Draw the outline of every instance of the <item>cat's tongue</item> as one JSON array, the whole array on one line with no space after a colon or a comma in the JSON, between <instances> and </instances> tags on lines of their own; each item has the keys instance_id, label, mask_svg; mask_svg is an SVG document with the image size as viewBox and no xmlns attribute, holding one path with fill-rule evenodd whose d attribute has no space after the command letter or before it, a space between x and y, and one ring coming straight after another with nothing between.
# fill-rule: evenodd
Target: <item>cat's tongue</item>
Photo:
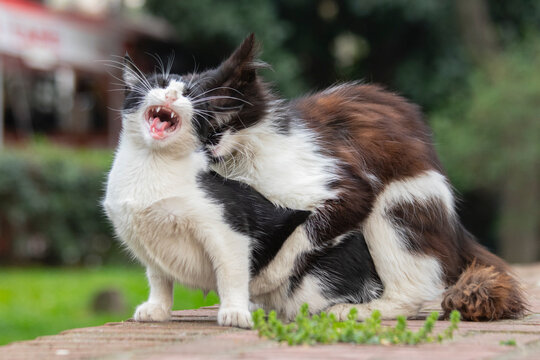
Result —
<instances>
[{"instance_id":1,"label":"cat's tongue","mask_svg":"<svg viewBox=\"0 0 540 360\"><path fill-rule=\"evenodd\" d=\"M165 131L165 130L171 126L171 125L168 121L162 122L159 117L155 117L152 122L151 126L150 127L150 132L151 136L155 139L161 139L165 137L166 136Z\"/></svg>"}]
</instances>

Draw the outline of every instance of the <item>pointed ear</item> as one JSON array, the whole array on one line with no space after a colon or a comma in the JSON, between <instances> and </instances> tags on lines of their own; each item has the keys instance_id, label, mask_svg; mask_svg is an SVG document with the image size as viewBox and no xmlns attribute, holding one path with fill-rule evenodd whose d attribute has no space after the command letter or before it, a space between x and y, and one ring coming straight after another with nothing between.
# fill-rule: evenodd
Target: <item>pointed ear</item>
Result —
<instances>
[{"instance_id":1,"label":"pointed ear","mask_svg":"<svg viewBox=\"0 0 540 360\"><path fill-rule=\"evenodd\" d=\"M259 51L259 46L254 34L252 32L232 54L229 58L224 61L217 69L218 77L218 82L225 86L237 87L255 80L257 69L262 68L267 66L263 62L258 61L256 57Z\"/></svg>"},{"instance_id":2,"label":"pointed ear","mask_svg":"<svg viewBox=\"0 0 540 360\"><path fill-rule=\"evenodd\" d=\"M141 76L140 72L127 52L124 56L124 60L123 79L126 86L126 90L132 90L139 81Z\"/></svg>"}]
</instances>

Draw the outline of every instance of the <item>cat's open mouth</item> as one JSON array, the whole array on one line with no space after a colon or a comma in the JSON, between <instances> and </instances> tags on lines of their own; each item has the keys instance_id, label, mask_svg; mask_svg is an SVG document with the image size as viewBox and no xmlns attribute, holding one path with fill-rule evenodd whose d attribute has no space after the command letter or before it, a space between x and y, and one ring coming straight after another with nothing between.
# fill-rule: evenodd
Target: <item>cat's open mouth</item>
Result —
<instances>
[{"instance_id":1,"label":"cat's open mouth","mask_svg":"<svg viewBox=\"0 0 540 360\"><path fill-rule=\"evenodd\" d=\"M153 138L158 140L166 138L178 128L180 124L180 117L171 109L167 107L163 106L154 106L148 108L145 113L145 117L149 125L150 134Z\"/></svg>"}]
</instances>

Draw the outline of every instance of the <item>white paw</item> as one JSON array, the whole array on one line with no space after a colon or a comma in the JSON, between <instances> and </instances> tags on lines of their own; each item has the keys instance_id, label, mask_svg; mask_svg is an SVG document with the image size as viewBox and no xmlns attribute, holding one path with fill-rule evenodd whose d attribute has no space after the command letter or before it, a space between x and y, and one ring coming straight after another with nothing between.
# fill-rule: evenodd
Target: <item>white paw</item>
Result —
<instances>
[{"instance_id":1,"label":"white paw","mask_svg":"<svg viewBox=\"0 0 540 360\"><path fill-rule=\"evenodd\" d=\"M171 310L164 305L155 303L145 302L137 307L134 316L134 320L141 322L162 322L169 321L171 317Z\"/></svg>"},{"instance_id":2,"label":"white paw","mask_svg":"<svg viewBox=\"0 0 540 360\"><path fill-rule=\"evenodd\" d=\"M251 313L246 309L229 307L231 308L220 308L218 312L218 324L222 326L233 326L243 328L252 328L253 325Z\"/></svg>"}]
</instances>

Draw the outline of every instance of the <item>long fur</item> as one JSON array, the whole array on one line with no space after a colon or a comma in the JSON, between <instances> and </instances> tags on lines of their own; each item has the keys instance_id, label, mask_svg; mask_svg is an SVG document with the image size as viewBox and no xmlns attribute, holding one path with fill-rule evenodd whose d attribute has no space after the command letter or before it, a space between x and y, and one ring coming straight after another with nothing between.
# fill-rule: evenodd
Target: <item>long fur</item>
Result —
<instances>
[{"instance_id":1,"label":"long fur","mask_svg":"<svg viewBox=\"0 0 540 360\"><path fill-rule=\"evenodd\" d=\"M393 318L400 314L414 316L424 301L432 300L441 295L446 287L452 286L443 303L446 312L454 308L462 309L464 318L471 320L520 317L526 308L520 286L501 259L483 249L463 228L456 215L453 193L433 146L430 129L424 122L418 107L379 86L356 83L345 83L317 93L288 102L277 99L256 73L256 43L250 35L221 67L191 77L202 86L196 91L213 92L236 99L219 99L219 104L210 99L204 104L206 111L214 111L207 119L212 129L205 139L208 150L214 160L214 168L225 177L240 180L254 187L276 204L315 211L302 228L310 241L300 241L293 237L287 246L309 253L334 246L337 237L345 233L357 230L363 233L384 288L383 297L366 304L345 303L335 305L329 309L342 318L352 306L359 310L359 318L365 317L374 308L381 310L383 318ZM299 259L291 266L294 256L279 253L258 281L264 289L269 279L285 281L302 267ZM466 304L467 293L473 294L474 301ZM475 284L475 293L470 292L469 284Z\"/></svg>"}]
</instances>

